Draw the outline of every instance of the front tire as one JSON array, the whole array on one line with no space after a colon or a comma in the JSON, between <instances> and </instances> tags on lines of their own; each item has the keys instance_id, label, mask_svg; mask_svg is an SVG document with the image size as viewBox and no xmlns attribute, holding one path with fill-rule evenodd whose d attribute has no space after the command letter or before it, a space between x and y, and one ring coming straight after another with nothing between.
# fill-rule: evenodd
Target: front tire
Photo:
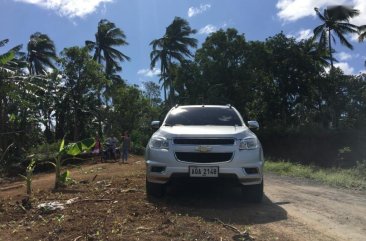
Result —
<instances>
[{"instance_id":1,"label":"front tire","mask_svg":"<svg viewBox=\"0 0 366 241\"><path fill-rule=\"evenodd\" d=\"M165 184L153 183L146 180L146 192L147 196L161 197L164 196L165 192Z\"/></svg>"},{"instance_id":2,"label":"front tire","mask_svg":"<svg viewBox=\"0 0 366 241\"><path fill-rule=\"evenodd\" d=\"M263 179L262 182L259 184L242 186L241 189L242 189L242 193L246 201L254 203L261 203L263 199L263 193L264 195L263 186Z\"/></svg>"}]
</instances>

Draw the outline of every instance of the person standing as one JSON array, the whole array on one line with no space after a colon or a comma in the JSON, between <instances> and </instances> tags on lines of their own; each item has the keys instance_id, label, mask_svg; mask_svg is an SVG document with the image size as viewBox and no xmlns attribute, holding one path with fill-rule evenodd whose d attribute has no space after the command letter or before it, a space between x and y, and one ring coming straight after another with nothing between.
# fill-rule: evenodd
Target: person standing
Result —
<instances>
[{"instance_id":1,"label":"person standing","mask_svg":"<svg viewBox=\"0 0 366 241\"><path fill-rule=\"evenodd\" d=\"M123 136L122 137L122 163L127 163L128 157L128 152L130 151L130 147L131 139L128 133L128 131L125 131Z\"/></svg>"},{"instance_id":2,"label":"person standing","mask_svg":"<svg viewBox=\"0 0 366 241\"><path fill-rule=\"evenodd\" d=\"M93 151L92 149L92 154L98 157L99 157L101 163L103 161L102 158L102 150L100 140L98 134L95 139L95 145Z\"/></svg>"}]
</instances>

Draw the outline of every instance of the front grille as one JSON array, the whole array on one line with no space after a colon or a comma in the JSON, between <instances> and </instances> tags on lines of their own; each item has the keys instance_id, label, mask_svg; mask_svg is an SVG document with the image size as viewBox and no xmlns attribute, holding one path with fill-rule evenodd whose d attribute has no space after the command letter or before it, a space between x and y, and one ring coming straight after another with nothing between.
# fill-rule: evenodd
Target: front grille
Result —
<instances>
[{"instance_id":1,"label":"front grille","mask_svg":"<svg viewBox=\"0 0 366 241\"><path fill-rule=\"evenodd\" d=\"M200 145L233 145L235 141L233 138L177 138L173 140L174 142L174 144L181 144Z\"/></svg>"},{"instance_id":2,"label":"front grille","mask_svg":"<svg viewBox=\"0 0 366 241\"><path fill-rule=\"evenodd\" d=\"M225 162L231 160L233 153L205 153L187 152L176 152L175 154L178 160L187 162L202 163L206 163Z\"/></svg>"}]
</instances>

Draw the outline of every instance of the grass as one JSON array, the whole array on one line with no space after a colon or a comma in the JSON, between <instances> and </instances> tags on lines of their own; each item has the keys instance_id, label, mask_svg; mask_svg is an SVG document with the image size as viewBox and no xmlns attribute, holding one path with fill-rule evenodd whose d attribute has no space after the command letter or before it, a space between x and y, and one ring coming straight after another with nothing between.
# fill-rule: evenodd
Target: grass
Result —
<instances>
[{"instance_id":1,"label":"grass","mask_svg":"<svg viewBox=\"0 0 366 241\"><path fill-rule=\"evenodd\" d=\"M287 176L306 178L318 181L333 186L356 189L361 190L366 190L366 161L358 163L357 167L349 169L333 168L322 168L314 166L309 166L283 161L275 162L266 160L265 165L265 171Z\"/></svg>"}]
</instances>

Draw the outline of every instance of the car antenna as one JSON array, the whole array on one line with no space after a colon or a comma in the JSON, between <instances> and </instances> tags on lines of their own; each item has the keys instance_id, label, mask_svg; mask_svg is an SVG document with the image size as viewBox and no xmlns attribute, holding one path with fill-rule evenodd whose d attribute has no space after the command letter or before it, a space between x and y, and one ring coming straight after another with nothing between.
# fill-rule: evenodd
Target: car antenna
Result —
<instances>
[{"instance_id":1,"label":"car antenna","mask_svg":"<svg viewBox=\"0 0 366 241\"><path fill-rule=\"evenodd\" d=\"M231 104L227 104L227 106L231 109L232 108Z\"/></svg>"}]
</instances>

